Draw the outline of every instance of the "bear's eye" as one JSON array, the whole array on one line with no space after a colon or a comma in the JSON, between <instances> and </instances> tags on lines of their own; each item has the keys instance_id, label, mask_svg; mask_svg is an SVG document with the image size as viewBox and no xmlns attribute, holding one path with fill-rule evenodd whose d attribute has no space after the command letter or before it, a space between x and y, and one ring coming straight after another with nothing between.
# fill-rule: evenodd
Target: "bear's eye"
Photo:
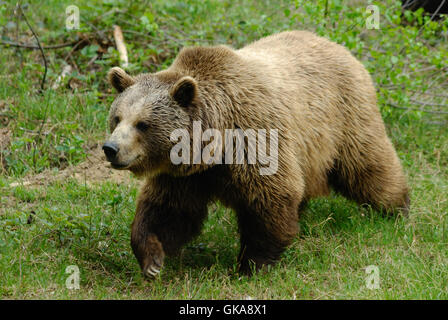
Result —
<instances>
[{"instance_id":1,"label":"bear's eye","mask_svg":"<svg viewBox=\"0 0 448 320\"><path fill-rule=\"evenodd\" d=\"M115 116L114 119L114 124L117 125L118 125L121 120L119 116Z\"/></svg>"},{"instance_id":2,"label":"bear's eye","mask_svg":"<svg viewBox=\"0 0 448 320\"><path fill-rule=\"evenodd\" d=\"M136 124L136 128L141 131L144 132L149 128L149 124L148 124L144 122L139 122Z\"/></svg>"}]
</instances>

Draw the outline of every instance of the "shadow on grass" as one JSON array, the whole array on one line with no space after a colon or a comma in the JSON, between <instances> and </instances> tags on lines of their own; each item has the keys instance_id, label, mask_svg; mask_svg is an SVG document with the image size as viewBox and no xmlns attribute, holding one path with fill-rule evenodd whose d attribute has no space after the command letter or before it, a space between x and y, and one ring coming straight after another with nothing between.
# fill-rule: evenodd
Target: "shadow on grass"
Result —
<instances>
[{"instance_id":1,"label":"shadow on grass","mask_svg":"<svg viewBox=\"0 0 448 320\"><path fill-rule=\"evenodd\" d=\"M354 234L360 232L373 232L396 227L398 225L403 225L408 219L400 214L393 214L375 210L367 205L359 205L341 196L332 193L330 197L316 199L312 200L303 208L299 222L300 229L301 231L299 237L302 238L309 236L318 236L324 234L336 234L341 233Z\"/></svg>"}]
</instances>

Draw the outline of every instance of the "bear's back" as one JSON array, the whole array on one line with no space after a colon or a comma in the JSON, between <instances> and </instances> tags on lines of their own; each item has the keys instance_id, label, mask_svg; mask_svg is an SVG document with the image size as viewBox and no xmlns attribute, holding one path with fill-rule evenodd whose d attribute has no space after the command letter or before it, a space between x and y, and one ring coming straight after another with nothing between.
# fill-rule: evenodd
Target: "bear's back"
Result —
<instances>
[{"instance_id":1,"label":"bear's back","mask_svg":"<svg viewBox=\"0 0 448 320\"><path fill-rule=\"evenodd\" d=\"M290 31L269 36L261 39L237 51L238 54L261 73L271 78L271 89L282 103L275 107L289 111L290 121L286 129L293 138L298 159L306 176L307 198L325 193L327 173L333 164L334 159L338 157L339 151L350 137L357 136L368 128L379 128L383 123L376 102L376 92L369 74L362 64L343 46L305 31ZM369 132L365 136L372 134L384 135L384 130L378 130L377 133Z\"/></svg>"},{"instance_id":2,"label":"bear's back","mask_svg":"<svg viewBox=\"0 0 448 320\"><path fill-rule=\"evenodd\" d=\"M268 70L270 76L277 79L276 83L282 83L279 89L286 88L285 82L291 81L295 91L301 87L305 90L309 88L313 95L319 91L326 91L332 94L340 91L344 94L349 93L356 87L365 86L368 91L374 90L369 74L361 63L343 46L306 31L289 31L276 34L263 38L236 51L241 57L260 65L261 69Z\"/></svg>"}]
</instances>

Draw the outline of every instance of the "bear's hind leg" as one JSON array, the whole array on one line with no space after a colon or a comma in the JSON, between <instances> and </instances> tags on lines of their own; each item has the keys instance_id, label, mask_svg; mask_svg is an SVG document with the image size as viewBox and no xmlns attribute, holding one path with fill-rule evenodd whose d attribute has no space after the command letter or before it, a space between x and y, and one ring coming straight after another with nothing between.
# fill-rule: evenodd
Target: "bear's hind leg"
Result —
<instances>
[{"instance_id":1,"label":"bear's hind leg","mask_svg":"<svg viewBox=\"0 0 448 320\"><path fill-rule=\"evenodd\" d=\"M394 148L388 138L370 142L359 146L342 149L340 158L336 161L332 170L329 175L329 181L333 188L348 198L352 199L361 204L368 204L378 210L384 210L390 213L399 210L406 216L408 213L410 204L406 180L398 157Z\"/></svg>"},{"instance_id":2,"label":"bear's hind leg","mask_svg":"<svg viewBox=\"0 0 448 320\"><path fill-rule=\"evenodd\" d=\"M266 265L275 263L288 245L293 241L298 231L298 203L294 200L290 205L282 207L270 208L263 207L255 208L257 204L237 210L238 220L240 235L240 252L238 257L239 267L239 272L250 275L253 269L257 270Z\"/></svg>"}]
</instances>

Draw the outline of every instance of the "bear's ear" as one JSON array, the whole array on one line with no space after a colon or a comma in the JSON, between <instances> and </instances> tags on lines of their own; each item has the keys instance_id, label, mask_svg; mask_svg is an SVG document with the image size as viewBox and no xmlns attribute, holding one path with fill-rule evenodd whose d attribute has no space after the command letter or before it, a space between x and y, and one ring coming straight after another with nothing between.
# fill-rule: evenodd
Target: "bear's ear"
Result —
<instances>
[{"instance_id":1,"label":"bear's ear","mask_svg":"<svg viewBox=\"0 0 448 320\"><path fill-rule=\"evenodd\" d=\"M180 106L184 107L188 107L193 101L197 95L197 84L196 80L189 76L184 76L176 82L171 90L171 94L174 99Z\"/></svg>"},{"instance_id":2,"label":"bear's ear","mask_svg":"<svg viewBox=\"0 0 448 320\"><path fill-rule=\"evenodd\" d=\"M108 73L107 77L109 82L117 91L121 93L122 92L127 88L135 83L135 79L129 75L122 69L118 67L112 67Z\"/></svg>"}]
</instances>

